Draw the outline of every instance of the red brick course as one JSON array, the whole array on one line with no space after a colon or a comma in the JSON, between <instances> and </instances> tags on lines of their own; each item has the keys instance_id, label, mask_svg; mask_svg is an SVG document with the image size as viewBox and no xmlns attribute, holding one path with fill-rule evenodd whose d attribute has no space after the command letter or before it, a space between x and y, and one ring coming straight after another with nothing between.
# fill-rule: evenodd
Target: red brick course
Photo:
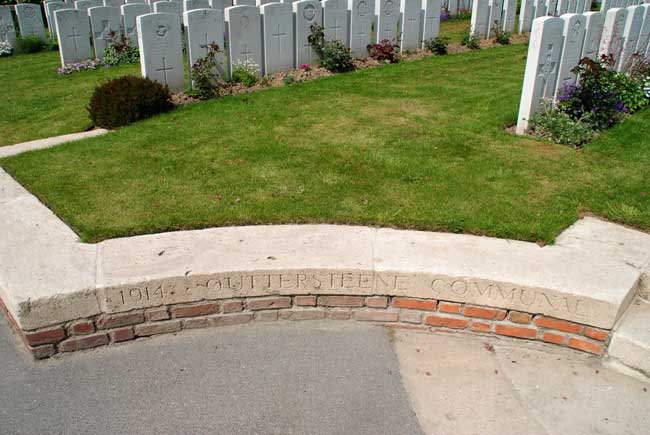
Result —
<instances>
[{"instance_id":1,"label":"red brick course","mask_svg":"<svg viewBox=\"0 0 650 435\"><path fill-rule=\"evenodd\" d=\"M202 303L178 306L172 307L170 311L173 318L181 318L203 316L208 315L215 314L219 312L219 307L218 303L214 302L205 302L207 303Z\"/></svg>"},{"instance_id":2,"label":"red brick course","mask_svg":"<svg viewBox=\"0 0 650 435\"><path fill-rule=\"evenodd\" d=\"M68 330L70 335L85 335L92 334L95 330L94 324L92 321L84 320L76 321L69 325Z\"/></svg>"},{"instance_id":3,"label":"red brick course","mask_svg":"<svg viewBox=\"0 0 650 435\"><path fill-rule=\"evenodd\" d=\"M393 298L392 302L392 306L396 308L400 308L417 310L428 311L435 311L437 306L437 300L418 299L412 298Z\"/></svg>"},{"instance_id":4,"label":"red brick course","mask_svg":"<svg viewBox=\"0 0 650 435\"><path fill-rule=\"evenodd\" d=\"M366 300L366 306L370 308L386 308L388 305L388 298L386 297L380 296L382 297L368 297Z\"/></svg>"},{"instance_id":5,"label":"red brick course","mask_svg":"<svg viewBox=\"0 0 650 435\"><path fill-rule=\"evenodd\" d=\"M68 352L92 348L102 346L108 344L109 340L107 333L103 332L92 335L72 337L58 344L58 350L62 352Z\"/></svg>"},{"instance_id":6,"label":"red brick course","mask_svg":"<svg viewBox=\"0 0 650 435\"><path fill-rule=\"evenodd\" d=\"M592 353L597 355L601 355L604 351L602 343L597 343L573 337L569 337L568 346L572 348L586 352Z\"/></svg>"},{"instance_id":7,"label":"red brick course","mask_svg":"<svg viewBox=\"0 0 650 435\"><path fill-rule=\"evenodd\" d=\"M365 302L364 297L356 296L320 296L318 299L318 305L322 306L331 307L363 307Z\"/></svg>"},{"instance_id":8,"label":"red brick course","mask_svg":"<svg viewBox=\"0 0 650 435\"><path fill-rule=\"evenodd\" d=\"M99 316L96 322L97 329L111 329L119 327L132 325L144 322L144 312L126 312L128 313L107 314L103 314Z\"/></svg>"},{"instance_id":9,"label":"red brick course","mask_svg":"<svg viewBox=\"0 0 650 435\"><path fill-rule=\"evenodd\" d=\"M291 307L291 297L270 297L266 298L252 299L247 302L247 308L250 310L261 310L274 309L287 308Z\"/></svg>"},{"instance_id":10,"label":"red brick course","mask_svg":"<svg viewBox=\"0 0 650 435\"><path fill-rule=\"evenodd\" d=\"M461 318L445 317L430 315L425 318L425 322L427 325L439 327L445 327L455 329L465 329L469 325L469 321Z\"/></svg>"},{"instance_id":11,"label":"red brick course","mask_svg":"<svg viewBox=\"0 0 650 435\"><path fill-rule=\"evenodd\" d=\"M439 302L438 309L441 312L453 314L460 314L462 306L463 305L459 303L447 302Z\"/></svg>"},{"instance_id":12,"label":"red brick course","mask_svg":"<svg viewBox=\"0 0 650 435\"><path fill-rule=\"evenodd\" d=\"M523 327L506 325L504 324L495 324L495 333L512 337L532 339L536 338L537 334L537 330L535 329Z\"/></svg>"},{"instance_id":13,"label":"red brick course","mask_svg":"<svg viewBox=\"0 0 650 435\"><path fill-rule=\"evenodd\" d=\"M566 332L577 334L581 332L582 328L582 325L571 322L550 317L541 316L537 316L534 321L536 326Z\"/></svg>"},{"instance_id":14,"label":"red brick course","mask_svg":"<svg viewBox=\"0 0 650 435\"><path fill-rule=\"evenodd\" d=\"M295 297L295 301L297 306L316 306L317 302L317 297L315 296L310 295L308 296L297 296Z\"/></svg>"},{"instance_id":15,"label":"red brick course","mask_svg":"<svg viewBox=\"0 0 650 435\"><path fill-rule=\"evenodd\" d=\"M63 328L59 326L42 330L37 332L31 332L25 334L25 338L30 346L36 346L46 344L53 344L58 342L62 340L65 336L65 332Z\"/></svg>"}]
</instances>

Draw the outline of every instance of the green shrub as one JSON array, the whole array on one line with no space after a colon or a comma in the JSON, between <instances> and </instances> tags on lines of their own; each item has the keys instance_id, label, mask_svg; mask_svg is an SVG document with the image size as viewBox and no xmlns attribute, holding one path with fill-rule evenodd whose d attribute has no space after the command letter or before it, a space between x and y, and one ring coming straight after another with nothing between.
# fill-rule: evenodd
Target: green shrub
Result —
<instances>
[{"instance_id":1,"label":"green shrub","mask_svg":"<svg viewBox=\"0 0 650 435\"><path fill-rule=\"evenodd\" d=\"M480 40L478 36L474 34L472 34L470 29L466 29L461 36L461 45L465 46L473 50L480 49Z\"/></svg>"},{"instance_id":2,"label":"green shrub","mask_svg":"<svg viewBox=\"0 0 650 435\"><path fill-rule=\"evenodd\" d=\"M210 99L219 96L221 92L221 88L217 69L220 64L216 57L221 50L217 43L212 43L207 46L208 49L206 55L198 59L192 66L191 70L192 88L191 94L202 100Z\"/></svg>"},{"instance_id":3,"label":"green shrub","mask_svg":"<svg viewBox=\"0 0 650 435\"><path fill-rule=\"evenodd\" d=\"M367 50L371 58L372 58L380 62L397 63L400 61L399 54L399 46L395 44L390 40L385 39L376 44L371 44L367 45Z\"/></svg>"},{"instance_id":4,"label":"green shrub","mask_svg":"<svg viewBox=\"0 0 650 435\"><path fill-rule=\"evenodd\" d=\"M91 98L87 109L94 126L111 129L123 126L139 120L145 119L154 115L171 110L173 106L170 93L167 87L146 78L131 76L124 76L110 81L96 88Z\"/></svg>"},{"instance_id":5,"label":"green shrub","mask_svg":"<svg viewBox=\"0 0 650 435\"><path fill-rule=\"evenodd\" d=\"M498 22L495 21L495 40L498 44L503 45L509 45L510 41L511 33L506 31L503 31L500 26Z\"/></svg>"},{"instance_id":6,"label":"green shrub","mask_svg":"<svg viewBox=\"0 0 650 435\"><path fill-rule=\"evenodd\" d=\"M48 42L44 39L38 36L30 35L31 36L20 37L16 38L15 49L16 53L23 54L28 54L35 53L43 51L47 48L49 48Z\"/></svg>"},{"instance_id":7,"label":"green shrub","mask_svg":"<svg viewBox=\"0 0 650 435\"><path fill-rule=\"evenodd\" d=\"M240 83L247 87L251 87L256 84L259 80L259 67L256 65L248 63L237 63L233 68L231 75L231 81L235 83Z\"/></svg>"},{"instance_id":8,"label":"green shrub","mask_svg":"<svg viewBox=\"0 0 650 435\"><path fill-rule=\"evenodd\" d=\"M648 104L648 100L645 96L644 91L643 84L636 81L631 77L630 77L625 74L621 73L616 75L614 86L620 96L621 100L630 113L633 113L639 110Z\"/></svg>"},{"instance_id":9,"label":"green shrub","mask_svg":"<svg viewBox=\"0 0 650 435\"><path fill-rule=\"evenodd\" d=\"M444 55L448 54L448 45L451 38L445 37L437 37L432 39L426 40L424 43L426 49L435 54L440 55Z\"/></svg>"},{"instance_id":10,"label":"green shrub","mask_svg":"<svg viewBox=\"0 0 650 435\"><path fill-rule=\"evenodd\" d=\"M291 74L287 75L288 76L283 77L283 83L286 85L290 85L296 83L296 81L295 77Z\"/></svg>"},{"instance_id":11,"label":"green shrub","mask_svg":"<svg viewBox=\"0 0 650 435\"><path fill-rule=\"evenodd\" d=\"M575 120L568 114L559 110L554 109L550 104L546 103L530 120L532 134L540 138L561 144L568 145L578 148L593 138L594 133L592 126L587 119Z\"/></svg>"},{"instance_id":12,"label":"green shrub","mask_svg":"<svg viewBox=\"0 0 650 435\"><path fill-rule=\"evenodd\" d=\"M320 66L332 72L343 72L350 71L355 69L352 56L350 51L342 42L337 40L331 41L325 41L324 34L324 30L322 26L315 24L311 26L311 33L308 38L308 42L320 58Z\"/></svg>"},{"instance_id":13,"label":"green shrub","mask_svg":"<svg viewBox=\"0 0 650 435\"><path fill-rule=\"evenodd\" d=\"M104 51L103 58L104 63L111 66L135 63L139 61L139 51L137 47L132 45L128 37L115 34L113 31L110 36L111 41Z\"/></svg>"}]
</instances>

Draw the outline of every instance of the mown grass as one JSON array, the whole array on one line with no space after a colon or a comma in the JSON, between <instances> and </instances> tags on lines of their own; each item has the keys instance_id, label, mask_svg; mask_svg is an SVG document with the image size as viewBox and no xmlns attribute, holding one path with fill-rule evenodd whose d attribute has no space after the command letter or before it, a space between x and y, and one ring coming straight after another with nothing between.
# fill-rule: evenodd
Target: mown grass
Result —
<instances>
[{"instance_id":1,"label":"mown grass","mask_svg":"<svg viewBox=\"0 0 650 435\"><path fill-rule=\"evenodd\" d=\"M191 105L100 137L1 160L0 164L89 241L153 232L215 226L271 223L320 222L390 226L481 234L551 243L558 233L587 211L644 229L650 229L650 111L637 114L588 145L583 151L512 135L505 129L516 120L524 67L525 46L510 46L440 57L340 75L319 80Z\"/></svg>"},{"instance_id":2,"label":"mown grass","mask_svg":"<svg viewBox=\"0 0 650 435\"><path fill-rule=\"evenodd\" d=\"M33 54L21 55L0 59L0 83L4 84L0 101L0 146L4 146L27 141L83 131L91 126L86 107L94 89L98 85L110 79L129 74L140 75L139 64L75 73L69 76L60 76L55 73L60 64L59 52L43 52ZM450 36L453 42L460 42L460 33L469 26L469 20L450 20L441 24L441 34Z\"/></svg>"}]
</instances>

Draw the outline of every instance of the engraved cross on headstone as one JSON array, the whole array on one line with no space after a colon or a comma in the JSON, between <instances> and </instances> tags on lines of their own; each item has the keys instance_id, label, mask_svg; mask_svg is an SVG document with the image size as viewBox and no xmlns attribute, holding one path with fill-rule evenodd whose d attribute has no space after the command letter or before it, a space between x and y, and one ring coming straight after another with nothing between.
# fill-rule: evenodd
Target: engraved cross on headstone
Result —
<instances>
[{"instance_id":1,"label":"engraved cross on headstone","mask_svg":"<svg viewBox=\"0 0 650 435\"><path fill-rule=\"evenodd\" d=\"M78 55L78 49L77 38L81 37L83 35L77 34L75 26L72 26L72 33L71 35L67 35L68 38L72 38L75 50L75 55Z\"/></svg>"},{"instance_id":2,"label":"engraved cross on headstone","mask_svg":"<svg viewBox=\"0 0 650 435\"><path fill-rule=\"evenodd\" d=\"M411 17L407 19L409 26L409 30L411 30L413 29L413 25L417 18Z\"/></svg>"},{"instance_id":3,"label":"engraved cross on headstone","mask_svg":"<svg viewBox=\"0 0 650 435\"><path fill-rule=\"evenodd\" d=\"M551 75L555 73L556 63L552 61L553 48L553 44L549 44L547 51L547 55L546 59L544 63L540 65L538 76L542 78L543 82L542 87L542 96L546 96L549 85L550 85L549 80Z\"/></svg>"},{"instance_id":4,"label":"engraved cross on headstone","mask_svg":"<svg viewBox=\"0 0 650 435\"><path fill-rule=\"evenodd\" d=\"M273 37L277 40L278 46L278 52L282 52L282 44L281 46L282 37L287 37L286 33L281 33L280 30L280 24L276 24L276 32L272 34L272 38Z\"/></svg>"},{"instance_id":5,"label":"engraved cross on headstone","mask_svg":"<svg viewBox=\"0 0 650 435\"><path fill-rule=\"evenodd\" d=\"M167 71L169 70L173 70L173 68L166 65L166 58L164 57L162 57L162 68L158 68L157 67L156 72L162 72L163 76L164 84L167 84Z\"/></svg>"},{"instance_id":6,"label":"engraved cross on headstone","mask_svg":"<svg viewBox=\"0 0 650 435\"><path fill-rule=\"evenodd\" d=\"M339 25L338 20L336 17L334 20L334 26L333 26L329 29L334 31L334 39L336 40L340 39L338 37L338 32L341 28L340 23Z\"/></svg>"},{"instance_id":7,"label":"engraved cross on headstone","mask_svg":"<svg viewBox=\"0 0 650 435\"><path fill-rule=\"evenodd\" d=\"M365 25L361 27L360 31L359 31L355 34L358 36L360 45L363 45L363 39L366 33L365 32Z\"/></svg>"},{"instance_id":8,"label":"engraved cross on headstone","mask_svg":"<svg viewBox=\"0 0 650 435\"><path fill-rule=\"evenodd\" d=\"M250 59L250 55L253 53L248 50L247 44L244 44L244 49L241 53L242 56L244 56L244 61L247 66L248 66Z\"/></svg>"}]
</instances>

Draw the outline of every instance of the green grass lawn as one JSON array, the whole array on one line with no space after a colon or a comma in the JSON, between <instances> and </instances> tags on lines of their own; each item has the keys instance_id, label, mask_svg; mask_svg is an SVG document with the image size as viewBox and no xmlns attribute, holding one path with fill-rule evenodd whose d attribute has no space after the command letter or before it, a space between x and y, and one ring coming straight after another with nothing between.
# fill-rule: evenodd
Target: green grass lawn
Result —
<instances>
[{"instance_id":1,"label":"green grass lawn","mask_svg":"<svg viewBox=\"0 0 650 435\"><path fill-rule=\"evenodd\" d=\"M43 52L34 54L0 58L0 83L5 84L0 101L0 147L27 141L83 131L92 126L85 108L96 85L116 77L128 74L140 75L140 64L109 68L103 68L93 71L78 72L68 76L60 76L55 73L60 64L59 52ZM452 20L442 23L441 34L449 36L453 42L459 42L462 31L469 27L469 20Z\"/></svg>"},{"instance_id":2,"label":"green grass lawn","mask_svg":"<svg viewBox=\"0 0 650 435\"><path fill-rule=\"evenodd\" d=\"M513 136L504 128L516 120L527 47L520 45L427 59L340 75L304 83L190 105L103 136L0 160L0 164L88 241L153 232L216 226L270 223L319 222L375 225L462 232L548 242L586 211L650 231L650 110L637 114L580 150Z\"/></svg>"}]
</instances>

